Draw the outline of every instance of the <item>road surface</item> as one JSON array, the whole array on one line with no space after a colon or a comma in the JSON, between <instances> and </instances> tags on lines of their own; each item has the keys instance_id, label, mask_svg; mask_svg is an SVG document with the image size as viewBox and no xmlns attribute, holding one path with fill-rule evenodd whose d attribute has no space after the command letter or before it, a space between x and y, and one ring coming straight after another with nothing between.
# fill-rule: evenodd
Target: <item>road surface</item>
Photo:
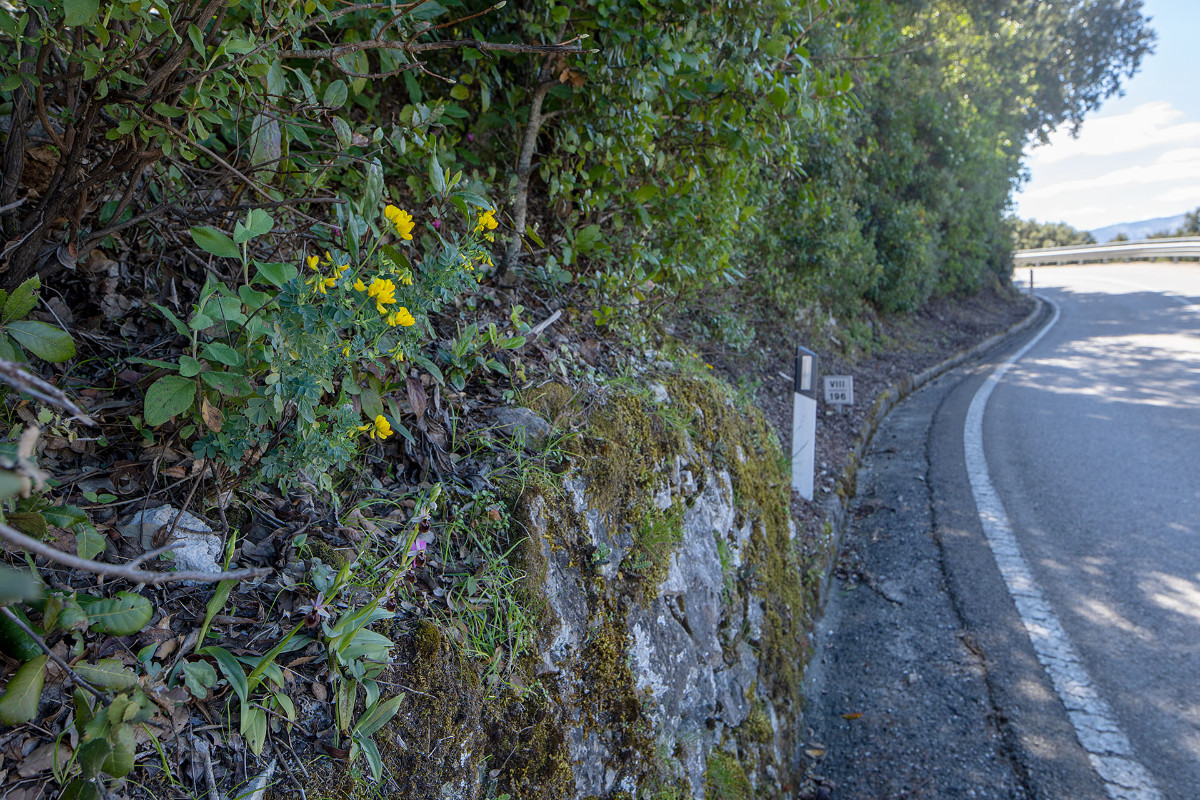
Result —
<instances>
[{"instance_id":1,"label":"road surface","mask_svg":"<svg viewBox=\"0 0 1200 800\"><path fill-rule=\"evenodd\" d=\"M877 436L850 540L855 555L819 632L810 721L818 774L828 775L833 797L1157 798L1195 800L1200 793L1200 265L1144 264L1037 268L1034 285L1056 308L1028 335L979 364L950 374L903 403Z\"/></svg>"}]
</instances>

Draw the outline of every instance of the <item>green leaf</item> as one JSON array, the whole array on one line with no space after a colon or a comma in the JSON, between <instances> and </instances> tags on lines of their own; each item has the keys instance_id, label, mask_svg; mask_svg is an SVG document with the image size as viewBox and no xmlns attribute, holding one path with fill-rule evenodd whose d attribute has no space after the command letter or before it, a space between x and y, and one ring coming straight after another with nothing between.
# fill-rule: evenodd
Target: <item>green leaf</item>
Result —
<instances>
[{"instance_id":1,"label":"green leaf","mask_svg":"<svg viewBox=\"0 0 1200 800\"><path fill-rule=\"evenodd\" d=\"M64 0L63 5L64 14L63 25L71 27L84 26L91 22L98 11L99 4L98 0Z\"/></svg>"},{"instance_id":2,"label":"green leaf","mask_svg":"<svg viewBox=\"0 0 1200 800\"><path fill-rule=\"evenodd\" d=\"M180 357L178 369L181 376L185 378L191 378L202 372L204 368L204 364L195 358L189 355L184 355Z\"/></svg>"},{"instance_id":3,"label":"green leaf","mask_svg":"<svg viewBox=\"0 0 1200 800\"><path fill-rule=\"evenodd\" d=\"M76 506L68 505L62 505L43 509L42 513L48 523L65 529L69 529L88 522L89 518L86 512Z\"/></svg>"},{"instance_id":4,"label":"green leaf","mask_svg":"<svg viewBox=\"0 0 1200 800\"><path fill-rule=\"evenodd\" d=\"M126 667L117 659L99 659L95 665L84 662L77 663L74 668L77 673L87 681L101 688L119 691L137 686L137 676L133 671Z\"/></svg>"},{"instance_id":5,"label":"green leaf","mask_svg":"<svg viewBox=\"0 0 1200 800\"><path fill-rule=\"evenodd\" d=\"M132 592L120 591L113 598L89 601L81 596L80 603L88 617L91 629L103 633L108 633L115 636L129 635L140 632L149 622L153 615L153 607L149 600Z\"/></svg>"},{"instance_id":6,"label":"green leaf","mask_svg":"<svg viewBox=\"0 0 1200 800\"><path fill-rule=\"evenodd\" d=\"M443 14L447 13L447 8L435 0L428 0L413 10L410 14L411 18L421 20L431 20Z\"/></svg>"},{"instance_id":7,"label":"green leaf","mask_svg":"<svg viewBox=\"0 0 1200 800\"><path fill-rule=\"evenodd\" d=\"M295 265L291 264L275 262L269 263L256 263L256 277L279 288L283 288L287 283L298 275L299 270Z\"/></svg>"},{"instance_id":8,"label":"green leaf","mask_svg":"<svg viewBox=\"0 0 1200 800\"><path fill-rule=\"evenodd\" d=\"M190 229L191 236L196 245L211 254L221 257L240 259L241 253L236 243L226 234L212 226L197 226Z\"/></svg>"},{"instance_id":9,"label":"green leaf","mask_svg":"<svg viewBox=\"0 0 1200 800\"><path fill-rule=\"evenodd\" d=\"M144 421L147 426L154 427L167 422L171 417L189 410L195 402L196 385L193 379L172 375L162 377L150 386L146 394Z\"/></svg>"},{"instance_id":10,"label":"green leaf","mask_svg":"<svg viewBox=\"0 0 1200 800\"><path fill-rule=\"evenodd\" d=\"M218 667L235 692L243 703L247 701L249 694L245 671L242 666L233 655L223 648L218 646L207 646L197 651L198 654L212 656L217 662Z\"/></svg>"},{"instance_id":11,"label":"green leaf","mask_svg":"<svg viewBox=\"0 0 1200 800\"><path fill-rule=\"evenodd\" d=\"M597 224L591 224L577 231L575 237L575 249L580 253L585 254L594 250L596 246L602 238L601 227Z\"/></svg>"},{"instance_id":12,"label":"green leaf","mask_svg":"<svg viewBox=\"0 0 1200 800\"><path fill-rule=\"evenodd\" d=\"M249 211L245 225L255 236L265 235L273 230L275 223L274 218L264 209L255 208Z\"/></svg>"},{"instance_id":13,"label":"green leaf","mask_svg":"<svg viewBox=\"0 0 1200 800\"><path fill-rule=\"evenodd\" d=\"M348 97L348 91L346 81L339 79L332 82L327 86L323 96L322 105L328 109L333 110L338 110L344 105Z\"/></svg>"},{"instance_id":14,"label":"green leaf","mask_svg":"<svg viewBox=\"0 0 1200 800\"><path fill-rule=\"evenodd\" d=\"M157 310L164 315L180 335L189 336L190 332L187 326L176 314L166 307L156 303L150 304Z\"/></svg>"},{"instance_id":15,"label":"green leaf","mask_svg":"<svg viewBox=\"0 0 1200 800\"><path fill-rule=\"evenodd\" d=\"M228 372L211 371L202 373L200 377L207 384L226 396L233 397L241 397L251 395L253 389L247 378L240 374Z\"/></svg>"},{"instance_id":16,"label":"green leaf","mask_svg":"<svg viewBox=\"0 0 1200 800\"><path fill-rule=\"evenodd\" d=\"M436 193L440 195L444 193L446 189L445 175L435 153L431 157L429 168L429 177Z\"/></svg>"},{"instance_id":17,"label":"green leaf","mask_svg":"<svg viewBox=\"0 0 1200 800\"><path fill-rule=\"evenodd\" d=\"M394 717L404 699L404 695L397 695L369 709L358 721L354 727L353 734L368 739Z\"/></svg>"},{"instance_id":18,"label":"green leaf","mask_svg":"<svg viewBox=\"0 0 1200 800\"><path fill-rule=\"evenodd\" d=\"M383 766L381 757L377 747L371 738L356 737L354 741L358 744L366 758L375 782L377 783L382 780Z\"/></svg>"},{"instance_id":19,"label":"green leaf","mask_svg":"<svg viewBox=\"0 0 1200 800\"><path fill-rule=\"evenodd\" d=\"M340 117L334 117L330 120L340 147L344 150L350 147L353 142L353 136L352 131L348 123Z\"/></svg>"},{"instance_id":20,"label":"green leaf","mask_svg":"<svg viewBox=\"0 0 1200 800\"><path fill-rule=\"evenodd\" d=\"M271 293L255 290L246 285L243 285L238 288L238 295L241 300L251 311L255 311L272 301L275 297Z\"/></svg>"},{"instance_id":21,"label":"green leaf","mask_svg":"<svg viewBox=\"0 0 1200 800\"><path fill-rule=\"evenodd\" d=\"M6 604L21 601L35 600L41 596L41 584L26 572L0 566L0 603ZM11 622L5 616L4 621Z\"/></svg>"},{"instance_id":22,"label":"green leaf","mask_svg":"<svg viewBox=\"0 0 1200 800\"><path fill-rule=\"evenodd\" d=\"M240 731L245 738L252 752L257 756L261 754L264 745L267 728L267 720L266 713L258 708L243 705L242 710Z\"/></svg>"},{"instance_id":23,"label":"green leaf","mask_svg":"<svg viewBox=\"0 0 1200 800\"><path fill-rule=\"evenodd\" d=\"M183 663L182 667L184 675L185 686L194 697L201 699L207 697L208 691L216 684L218 677L214 668L207 661L188 661Z\"/></svg>"},{"instance_id":24,"label":"green leaf","mask_svg":"<svg viewBox=\"0 0 1200 800\"><path fill-rule=\"evenodd\" d=\"M366 386L361 388L360 397L360 402L363 412L370 420L384 414L384 409L380 393L370 386Z\"/></svg>"},{"instance_id":25,"label":"green leaf","mask_svg":"<svg viewBox=\"0 0 1200 800\"><path fill-rule=\"evenodd\" d=\"M83 778L89 780L98 776L102 770L104 763L108 758L113 747L106 738L96 738L81 744L76 753L76 757L81 769Z\"/></svg>"},{"instance_id":26,"label":"green leaf","mask_svg":"<svg viewBox=\"0 0 1200 800\"><path fill-rule=\"evenodd\" d=\"M9 680L4 694L0 699L0 720L8 726L32 721L36 713L45 678L45 667L48 657L44 654L30 659L20 666Z\"/></svg>"},{"instance_id":27,"label":"green leaf","mask_svg":"<svg viewBox=\"0 0 1200 800\"><path fill-rule=\"evenodd\" d=\"M227 366L238 367L244 363L244 359L241 353L234 348L226 344L219 342L211 342L204 345L201 351L201 356L211 361L216 361Z\"/></svg>"},{"instance_id":28,"label":"green leaf","mask_svg":"<svg viewBox=\"0 0 1200 800\"><path fill-rule=\"evenodd\" d=\"M79 557L90 560L103 553L106 545L106 539L94 526L87 524L76 530L76 546Z\"/></svg>"},{"instance_id":29,"label":"green leaf","mask_svg":"<svg viewBox=\"0 0 1200 800\"><path fill-rule=\"evenodd\" d=\"M415 363L423 368L441 385L445 385L445 379L440 369L429 359L423 355L419 354L414 354L412 358Z\"/></svg>"},{"instance_id":30,"label":"green leaf","mask_svg":"<svg viewBox=\"0 0 1200 800\"><path fill-rule=\"evenodd\" d=\"M11 361L24 361L23 357L18 351L14 342L0 330L0 359Z\"/></svg>"},{"instance_id":31,"label":"green leaf","mask_svg":"<svg viewBox=\"0 0 1200 800\"><path fill-rule=\"evenodd\" d=\"M9 323L6 331L19 343L40 358L53 363L65 361L75 356L75 346L70 334L57 327L38 321L23 320Z\"/></svg>"},{"instance_id":32,"label":"green leaf","mask_svg":"<svg viewBox=\"0 0 1200 800\"><path fill-rule=\"evenodd\" d=\"M115 729L115 736L110 739L112 750L102 766L102 771L112 777L119 778L126 776L134 767L136 744L133 728L129 725L122 724Z\"/></svg>"},{"instance_id":33,"label":"green leaf","mask_svg":"<svg viewBox=\"0 0 1200 800\"><path fill-rule=\"evenodd\" d=\"M0 613L0 650L6 655L19 661L27 661L35 657L43 652L37 642L18 625L6 615ZM28 617L19 607L11 606L9 611L31 629L35 629Z\"/></svg>"},{"instance_id":34,"label":"green leaf","mask_svg":"<svg viewBox=\"0 0 1200 800\"><path fill-rule=\"evenodd\" d=\"M37 293L40 288L40 278L34 276L25 281L12 292L3 303L3 310L0 314L0 324L23 318L37 303Z\"/></svg>"},{"instance_id":35,"label":"green leaf","mask_svg":"<svg viewBox=\"0 0 1200 800\"><path fill-rule=\"evenodd\" d=\"M22 532L33 538L40 540L45 538L47 531L46 518L40 512L14 512L6 515L8 523Z\"/></svg>"}]
</instances>

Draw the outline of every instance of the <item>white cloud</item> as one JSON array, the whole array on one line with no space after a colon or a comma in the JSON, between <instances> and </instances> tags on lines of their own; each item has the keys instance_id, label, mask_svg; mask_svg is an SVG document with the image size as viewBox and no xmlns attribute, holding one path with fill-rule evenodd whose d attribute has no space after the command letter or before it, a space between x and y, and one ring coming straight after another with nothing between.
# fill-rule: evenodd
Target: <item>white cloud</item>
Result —
<instances>
[{"instance_id":1,"label":"white cloud","mask_svg":"<svg viewBox=\"0 0 1200 800\"><path fill-rule=\"evenodd\" d=\"M1085 120L1077 139L1072 139L1064 128L1051 135L1050 144L1033 148L1029 152L1028 165L1033 168L1083 156L1102 156L1135 152L1164 145L1200 143L1200 122L1180 121L1185 113L1166 101L1155 101L1140 105L1129 113Z\"/></svg>"},{"instance_id":2,"label":"white cloud","mask_svg":"<svg viewBox=\"0 0 1200 800\"><path fill-rule=\"evenodd\" d=\"M1022 193L1022 202L1030 202L1068 195L1091 195L1088 199L1095 201L1096 193L1105 192L1110 193L1123 189L1161 184L1175 184L1181 181L1200 181L1200 147L1174 149L1162 154L1150 164L1126 167L1081 180L1061 181L1047 185L1032 186Z\"/></svg>"}]
</instances>

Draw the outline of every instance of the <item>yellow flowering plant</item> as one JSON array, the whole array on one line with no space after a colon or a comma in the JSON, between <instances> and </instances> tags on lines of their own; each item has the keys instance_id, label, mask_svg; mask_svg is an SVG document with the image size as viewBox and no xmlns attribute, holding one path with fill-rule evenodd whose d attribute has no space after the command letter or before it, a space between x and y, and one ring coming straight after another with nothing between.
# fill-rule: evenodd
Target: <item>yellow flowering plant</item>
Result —
<instances>
[{"instance_id":1,"label":"yellow flowering plant","mask_svg":"<svg viewBox=\"0 0 1200 800\"><path fill-rule=\"evenodd\" d=\"M240 260L245 283L235 288L211 278L186 321L165 308L159 309L191 345L178 363L147 361L169 371L146 392L145 421L152 428L180 415L188 418L180 433L193 440L193 453L222 462L233 476L289 484L307 480L332 491L332 476L345 469L364 446L390 445L395 435L413 441L397 399L411 367L422 369L439 382L447 380L434 360L432 316L478 283L478 266L491 264L496 211L486 198L461 186L462 176L445 172L433 157L430 164L431 193L424 209L386 201L381 190L339 206L332 225L313 228L321 246L299 254L292 263L263 263L250 258L252 240L270 234L275 222L265 211L254 209L231 237L213 227L192 228L195 244L213 255Z\"/></svg>"}]
</instances>

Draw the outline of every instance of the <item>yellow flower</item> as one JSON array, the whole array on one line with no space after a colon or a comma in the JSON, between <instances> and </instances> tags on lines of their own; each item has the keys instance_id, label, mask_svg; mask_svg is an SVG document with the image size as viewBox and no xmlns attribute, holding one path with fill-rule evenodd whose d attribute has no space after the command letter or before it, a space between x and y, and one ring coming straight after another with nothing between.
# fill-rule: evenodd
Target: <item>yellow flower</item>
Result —
<instances>
[{"instance_id":1,"label":"yellow flower","mask_svg":"<svg viewBox=\"0 0 1200 800\"><path fill-rule=\"evenodd\" d=\"M361 292L367 290L366 286L363 282L361 278L358 278L353 285L354 289Z\"/></svg>"},{"instance_id":2,"label":"yellow flower","mask_svg":"<svg viewBox=\"0 0 1200 800\"><path fill-rule=\"evenodd\" d=\"M395 303L395 284L389 279L383 279L376 277L367 289L368 296L375 298L377 311L382 315L387 313L385 306Z\"/></svg>"},{"instance_id":3,"label":"yellow flower","mask_svg":"<svg viewBox=\"0 0 1200 800\"><path fill-rule=\"evenodd\" d=\"M319 256L315 255L311 255L306 258L306 263L309 268L314 271L318 269L319 260Z\"/></svg>"},{"instance_id":4,"label":"yellow flower","mask_svg":"<svg viewBox=\"0 0 1200 800\"><path fill-rule=\"evenodd\" d=\"M385 320L387 324L394 327L398 325L407 327L415 324L415 320L406 307L401 306L386 316Z\"/></svg>"},{"instance_id":5,"label":"yellow flower","mask_svg":"<svg viewBox=\"0 0 1200 800\"><path fill-rule=\"evenodd\" d=\"M498 223L494 217L495 210L491 209L486 209L479 217L475 229L476 233L483 231L486 227L487 230L494 230L498 227Z\"/></svg>"},{"instance_id":6,"label":"yellow flower","mask_svg":"<svg viewBox=\"0 0 1200 800\"><path fill-rule=\"evenodd\" d=\"M365 432L373 439L377 438L382 440L392 435L393 430L388 420L382 415L377 415L373 422L363 425L357 426L357 430Z\"/></svg>"},{"instance_id":7,"label":"yellow flower","mask_svg":"<svg viewBox=\"0 0 1200 800\"><path fill-rule=\"evenodd\" d=\"M399 277L400 282L405 285L409 286L413 286L413 280L411 272L405 269Z\"/></svg>"},{"instance_id":8,"label":"yellow flower","mask_svg":"<svg viewBox=\"0 0 1200 800\"><path fill-rule=\"evenodd\" d=\"M322 282L324 287L328 288L332 288L336 286L337 282L336 278L331 277L327 278Z\"/></svg>"},{"instance_id":9,"label":"yellow flower","mask_svg":"<svg viewBox=\"0 0 1200 800\"><path fill-rule=\"evenodd\" d=\"M344 343L341 349L344 357L349 357L350 353L350 346L348 342Z\"/></svg>"},{"instance_id":10,"label":"yellow flower","mask_svg":"<svg viewBox=\"0 0 1200 800\"><path fill-rule=\"evenodd\" d=\"M413 240L412 231L414 227L414 222L412 216L407 212L393 205L389 204L385 207L384 215L395 228L397 232L403 240Z\"/></svg>"},{"instance_id":11,"label":"yellow flower","mask_svg":"<svg viewBox=\"0 0 1200 800\"><path fill-rule=\"evenodd\" d=\"M324 255L325 255L325 259L324 264L329 265L333 263L333 258L329 251L327 250Z\"/></svg>"}]
</instances>

